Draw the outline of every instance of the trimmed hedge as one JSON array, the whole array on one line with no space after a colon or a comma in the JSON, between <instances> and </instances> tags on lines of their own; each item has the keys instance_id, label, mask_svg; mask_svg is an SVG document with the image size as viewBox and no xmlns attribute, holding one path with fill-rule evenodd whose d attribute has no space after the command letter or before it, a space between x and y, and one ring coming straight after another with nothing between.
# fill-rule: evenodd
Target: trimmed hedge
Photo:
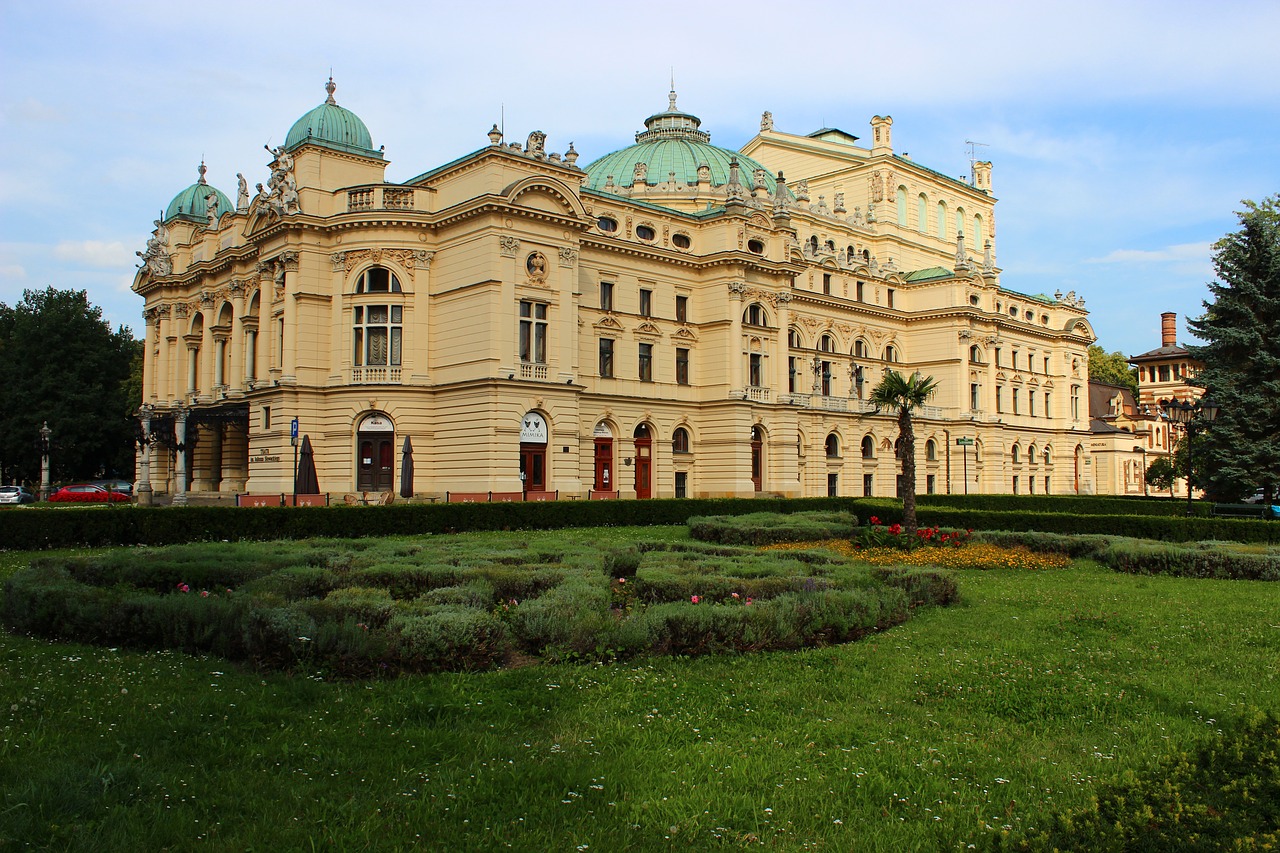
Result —
<instances>
[{"instance_id":1,"label":"trimmed hedge","mask_svg":"<svg viewBox=\"0 0 1280 853\"><path fill-rule=\"evenodd\" d=\"M1065 534L1098 534L1179 542L1214 540L1276 544L1280 542L1280 522L1261 520L1225 518L1197 518L1131 515L1079 515L1067 513L1005 512L987 510L971 510L940 507L922 507L917 514L921 525L982 530L1036 531ZM901 511L896 509L896 515L881 514L882 521L900 520Z\"/></svg>"},{"instance_id":2,"label":"trimmed hedge","mask_svg":"<svg viewBox=\"0 0 1280 853\"><path fill-rule=\"evenodd\" d=\"M784 515L768 512L755 512L744 515L703 517L698 515L687 520L691 537L697 540L729 545L750 545L759 546L787 542L798 542L850 537L857 524L857 518L847 513L808 511Z\"/></svg>"},{"instance_id":3,"label":"trimmed hedge","mask_svg":"<svg viewBox=\"0 0 1280 853\"><path fill-rule=\"evenodd\" d=\"M1078 515L1142 515L1186 517L1186 499L1174 500L1162 497L1132 497L1092 495L932 494L917 496L918 506L938 507L1009 512L1029 512L1070 513ZM1193 504L1193 514L1198 517L1211 517L1213 503L1201 501Z\"/></svg>"},{"instance_id":4,"label":"trimmed hedge","mask_svg":"<svg viewBox=\"0 0 1280 853\"><path fill-rule=\"evenodd\" d=\"M861 501L851 498L752 498L744 499L695 499L417 504L397 504L381 507L267 507L243 508L224 506L81 508L29 508L0 512L0 549L35 550L87 546L162 545L201 541L275 540L437 534L468 531L556 529L578 527L672 525L685 524L693 516L816 511L858 512ZM891 503L875 501L873 513Z\"/></svg>"}]
</instances>

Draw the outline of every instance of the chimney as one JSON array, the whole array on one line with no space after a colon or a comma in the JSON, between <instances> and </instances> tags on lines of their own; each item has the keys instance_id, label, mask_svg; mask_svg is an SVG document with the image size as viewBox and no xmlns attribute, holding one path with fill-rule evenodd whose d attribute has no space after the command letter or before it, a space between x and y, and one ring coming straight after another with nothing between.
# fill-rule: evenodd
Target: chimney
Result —
<instances>
[{"instance_id":1,"label":"chimney","mask_svg":"<svg viewBox=\"0 0 1280 853\"><path fill-rule=\"evenodd\" d=\"M1174 312L1166 312L1161 314L1162 324L1162 347L1176 346L1176 339L1177 325L1176 320L1177 314Z\"/></svg>"}]
</instances>

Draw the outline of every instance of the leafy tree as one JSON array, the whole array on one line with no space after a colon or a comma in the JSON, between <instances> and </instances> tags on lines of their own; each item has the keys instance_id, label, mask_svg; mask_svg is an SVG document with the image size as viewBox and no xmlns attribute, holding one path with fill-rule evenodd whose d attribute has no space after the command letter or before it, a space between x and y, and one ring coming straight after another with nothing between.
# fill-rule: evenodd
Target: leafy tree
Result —
<instances>
[{"instance_id":1,"label":"leafy tree","mask_svg":"<svg viewBox=\"0 0 1280 853\"><path fill-rule=\"evenodd\" d=\"M1206 344L1187 348L1205 366L1196 378L1221 408L1217 419L1205 431L1208 440L1203 451L1211 475L1207 487L1214 496L1235 498L1260 486L1271 498L1280 482L1280 195L1274 195L1258 203L1244 201L1245 210L1238 212L1241 229L1223 237L1214 246L1213 261L1218 280L1207 284L1214 300L1205 302L1206 314L1189 322L1189 326Z\"/></svg>"},{"instance_id":2,"label":"leafy tree","mask_svg":"<svg viewBox=\"0 0 1280 853\"><path fill-rule=\"evenodd\" d=\"M1102 346L1094 344L1088 348L1088 373L1090 379L1109 384L1128 388L1137 398L1138 390L1137 370L1129 365L1125 356L1119 350L1108 354Z\"/></svg>"},{"instance_id":3,"label":"leafy tree","mask_svg":"<svg viewBox=\"0 0 1280 853\"><path fill-rule=\"evenodd\" d=\"M131 415L140 404L140 386L132 389L127 385L134 360L141 357L142 347L126 326L113 332L103 319L101 309L90 304L85 291L49 289L27 291L14 307L0 302L0 466L4 480L38 483L40 475L39 429L46 421L52 431L51 466L54 480L109 475L132 475L134 457L134 428Z\"/></svg>"},{"instance_id":4,"label":"leafy tree","mask_svg":"<svg viewBox=\"0 0 1280 853\"><path fill-rule=\"evenodd\" d=\"M907 379L895 370L889 370L878 385L871 391L870 402L879 409L897 409L899 435L897 453L902 465L903 526L908 535L914 536L918 526L916 515L916 481L915 450L912 411L921 407L937 391L938 383L931 377L923 377L917 372Z\"/></svg>"}]
</instances>

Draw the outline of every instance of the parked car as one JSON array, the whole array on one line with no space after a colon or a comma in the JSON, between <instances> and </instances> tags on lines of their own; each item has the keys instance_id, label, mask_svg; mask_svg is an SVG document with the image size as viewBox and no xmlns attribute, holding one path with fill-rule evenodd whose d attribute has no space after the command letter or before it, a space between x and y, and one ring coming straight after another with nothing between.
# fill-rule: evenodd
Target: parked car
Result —
<instances>
[{"instance_id":1,"label":"parked car","mask_svg":"<svg viewBox=\"0 0 1280 853\"><path fill-rule=\"evenodd\" d=\"M133 497L134 484L130 482L116 479L111 479L107 480L95 480L92 484Z\"/></svg>"},{"instance_id":2,"label":"parked car","mask_svg":"<svg viewBox=\"0 0 1280 853\"><path fill-rule=\"evenodd\" d=\"M35 502L35 496L25 488L17 485L11 486L0 486L0 505L11 505L31 503Z\"/></svg>"},{"instance_id":3,"label":"parked car","mask_svg":"<svg viewBox=\"0 0 1280 853\"><path fill-rule=\"evenodd\" d=\"M114 503L121 502L128 502L130 497L120 492L110 490L98 485L85 483L86 484L74 484L62 487L52 494L49 499L52 502L67 502L71 503L94 502Z\"/></svg>"}]
</instances>

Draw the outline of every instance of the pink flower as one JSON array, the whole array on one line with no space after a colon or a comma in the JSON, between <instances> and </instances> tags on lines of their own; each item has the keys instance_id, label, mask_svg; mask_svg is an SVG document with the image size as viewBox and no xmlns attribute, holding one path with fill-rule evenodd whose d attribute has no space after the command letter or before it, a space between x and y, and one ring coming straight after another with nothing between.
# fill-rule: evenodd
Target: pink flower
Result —
<instances>
[{"instance_id":1,"label":"pink flower","mask_svg":"<svg viewBox=\"0 0 1280 853\"><path fill-rule=\"evenodd\" d=\"M227 594L232 594L232 590L231 588L227 588L226 591Z\"/></svg>"},{"instance_id":2,"label":"pink flower","mask_svg":"<svg viewBox=\"0 0 1280 853\"><path fill-rule=\"evenodd\" d=\"M190 592L190 587L184 583L180 583L176 586L178 590L184 593Z\"/></svg>"},{"instance_id":3,"label":"pink flower","mask_svg":"<svg viewBox=\"0 0 1280 853\"><path fill-rule=\"evenodd\" d=\"M739 599L739 593L735 592L731 593L731 595L732 599Z\"/></svg>"},{"instance_id":4,"label":"pink flower","mask_svg":"<svg viewBox=\"0 0 1280 853\"><path fill-rule=\"evenodd\" d=\"M618 578L617 580L618 584L625 584L626 582L625 578Z\"/></svg>"},{"instance_id":5,"label":"pink flower","mask_svg":"<svg viewBox=\"0 0 1280 853\"><path fill-rule=\"evenodd\" d=\"M747 597L746 602L745 601L746 606L750 606L751 605L753 600L751 597Z\"/></svg>"},{"instance_id":6,"label":"pink flower","mask_svg":"<svg viewBox=\"0 0 1280 853\"><path fill-rule=\"evenodd\" d=\"M205 597L205 598L209 597L210 593L206 590L202 590L200 593L201 597Z\"/></svg>"},{"instance_id":7,"label":"pink flower","mask_svg":"<svg viewBox=\"0 0 1280 853\"><path fill-rule=\"evenodd\" d=\"M697 595L691 595L690 599L692 604L698 604L701 598Z\"/></svg>"}]
</instances>

